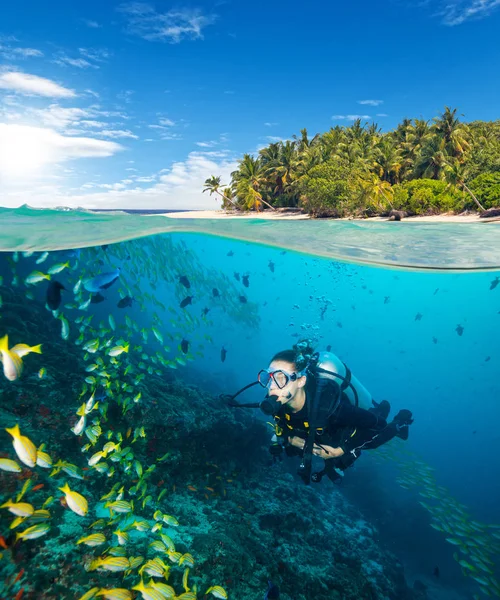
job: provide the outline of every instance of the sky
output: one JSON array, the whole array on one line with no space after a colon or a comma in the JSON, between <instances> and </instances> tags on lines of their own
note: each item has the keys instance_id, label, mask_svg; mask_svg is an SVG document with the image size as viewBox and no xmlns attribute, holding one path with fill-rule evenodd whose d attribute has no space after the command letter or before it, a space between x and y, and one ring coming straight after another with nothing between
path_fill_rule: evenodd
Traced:
<instances>
[{"instance_id":1,"label":"sky","mask_svg":"<svg viewBox=\"0 0 500 600\"><path fill-rule=\"evenodd\" d=\"M350 125L355 118L377 123L386 132L406 117L432 119L447 105L457 109L465 121L499 119L500 0L352 0L348 3L311 0L306 3L280 0L177 2L137 2L45 0L7 0L0 5L0 206L115 208L169 209L218 209L218 198L202 192L204 179L218 174L226 185L244 152L253 154L272 141L290 139L305 127L311 136L337 125Z\"/></svg>"}]
</instances>

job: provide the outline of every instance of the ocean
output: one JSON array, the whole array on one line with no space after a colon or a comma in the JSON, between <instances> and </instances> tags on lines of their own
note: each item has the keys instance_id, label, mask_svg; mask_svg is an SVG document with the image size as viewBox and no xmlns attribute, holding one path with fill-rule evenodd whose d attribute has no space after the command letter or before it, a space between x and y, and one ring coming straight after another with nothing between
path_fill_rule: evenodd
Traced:
<instances>
[{"instance_id":1,"label":"ocean","mask_svg":"<svg viewBox=\"0 0 500 600\"><path fill-rule=\"evenodd\" d=\"M499 439L500 239L498 224L402 223L355 221L292 221L170 219L161 216L0 208L0 352L4 369L0 377L0 598L48 599L135 598L227 598L248 600L278 597L285 600L370 599L465 599L500 596L500 459L495 449ZM385 421L400 433L374 450L352 444L358 437L372 439L387 429L338 422L338 407L329 411L326 440L342 440L345 462L312 454L309 476L335 463L338 475L310 478L301 466L310 464L286 442L292 410L264 414L263 399L296 395L299 381L316 381L321 360L335 373L333 388L354 377L337 401L371 410L384 399L391 405ZM294 349L297 365L271 364L273 355ZM404 410L411 411L411 420L397 421Z\"/></svg>"}]
</instances>

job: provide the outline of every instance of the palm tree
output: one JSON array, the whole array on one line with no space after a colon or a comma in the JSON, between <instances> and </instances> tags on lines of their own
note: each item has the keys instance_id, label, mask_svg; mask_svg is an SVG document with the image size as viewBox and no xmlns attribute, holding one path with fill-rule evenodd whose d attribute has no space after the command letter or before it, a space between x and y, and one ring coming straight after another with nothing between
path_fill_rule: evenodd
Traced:
<instances>
[{"instance_id":1,"label":"palm tree","mask_svg":"<svg viewBox=\"0 0 500 600\"><path fill-rule=\"evenodd\" d=\"M390 137L384 137L376 147L374 167L379 177L383 180L393 184L399 183L399 176L402 166L401 154L399 149Z\"/></svg>"},{"instance_id":2,"label":"palm tree","mask_svg":"<svg viewBox=\"0 0 500 600\"><path fill-rule=\"evenodd\" d=\"M263 199L259 190L265 183L265 179L261 163L259 159L254 159L250 154L244 154L243 159L239 161L238 170L234 171L231 175L233 179L233 185L237 196L247 208L259 208L261 202L273 210L277 210Z\"/></svg>"},{"instance_id":3,"label":"palm tree","mask_svg":"<svg viewBox=\"0 0 500 600\"><path fill-rule=\"evenodd\" d=\"M377 210L382 211L387 210L387 203L393 210L392 200L394 193L391 185L386 181L381 180L378 176L372 173L367 173L360 181L360 186L361 198L363 202L373 205Z\"/></svg>"},{"instance_id":4,"label":"palm tree","mask_svg":"<svg viewBox=\"0 0 500 600\"><path fill-rule=\"evenodd\" d=\"M238 205L229 197L220 192L219 189L221 186L221 176L213 176L205 180L205 187L202 192L210 191L210 196L215 193L222 197L224 202L225 201L232 204L235 208L239 209Z\"/></svg>"},{"instance_id":5,"label":"palm tree","mask_svg":"<svg viewBox=\"0 0 500 600\"><path fill-rule=\"evenodd\" d=\"M444 168L447 163L448 156L446 150L445 140L433 135L428 141L422 149L420 156L417 158L414 169L414 174L417 178L421 177L435 179L443 179Z\"/></svg>"},{"instance_id":6,"label":"palm tree","mask_svg":"<svg viewBox=\"0 0 500 600\"><path fill-rule=\"evenodd\" d=\"M441 116L434 118L434 130L437 135L444 140L447 153L455 158L461 159L466 151L470 146L468 141L469 133L467 126L461 124L457 116L456 118L457 109L452 110L446 106L444 112Z\"/></svg>"},{"instance_id":7,"label":"palm tree","mask_svg":"<svg viewBox=\"0 0 500 600\"><path fill-rule=\"evenodd\" d=\"M466 170L456 159L454 162L445 164L444 175L449 187L456 187L468 193L471 197L479 209L484 212L485 208L481 204L477 198L466 184L465 181L467 174Z\"/></svg>"}]
</instances>

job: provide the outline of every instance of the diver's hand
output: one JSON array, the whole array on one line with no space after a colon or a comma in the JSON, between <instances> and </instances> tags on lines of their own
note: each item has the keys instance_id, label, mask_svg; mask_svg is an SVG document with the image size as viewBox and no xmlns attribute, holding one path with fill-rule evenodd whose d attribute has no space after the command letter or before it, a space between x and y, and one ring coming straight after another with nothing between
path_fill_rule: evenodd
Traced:
<instances>
[{"instance_id":1,"label":"diver's hand","mask_svg":"<svg viewBox=\"0 0 500 600\"><path fill-rule=\"evenodd\" d=\"M303 449L305 444L305 440L304 439L297 436L292 436L288 438L288 441L291 445L300 449Z\"/></svg>"},{"instance_id":2,"label":"diver's hand","mask_svg":"<svg viewBox=\"0 0 500 600\"><path fill-rule=\"evenodd\" d=\"M330 446L325 445L319 446L316 444L314 444L313 449L313 455L317 456L326 460L333 458L337 458L343 455L344 453L343 449L339 447L335 448Z\"/></svg>"}]
</instances>

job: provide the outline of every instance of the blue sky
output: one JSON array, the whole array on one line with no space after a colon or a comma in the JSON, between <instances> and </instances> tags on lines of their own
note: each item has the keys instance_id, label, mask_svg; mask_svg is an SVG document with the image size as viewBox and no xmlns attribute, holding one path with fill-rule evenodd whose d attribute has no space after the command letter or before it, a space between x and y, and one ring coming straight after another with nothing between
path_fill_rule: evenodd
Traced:
<instances>
[{"instance_id":1,"label":"blue sky","mask_svg":"<svg viewBox=\"0 0 500 600\"><path fill-rule=\"evenodd\" d=\"M22 0L0 4L0 206L58 206L170 208L217 208L216 199L200 192L205 178L218 173L226 184L243 152L253 153L271 141L289 138L305 126L312 136L337 124L349 125L356 116L375 121L387 131L405 117L433 118L446 105L457 107L466 120L499 118L500 0L408 0L292 3L284 0L256 0L250 3L223 0L197 3L85 1Z\"/></svg>"}]
</instances>

